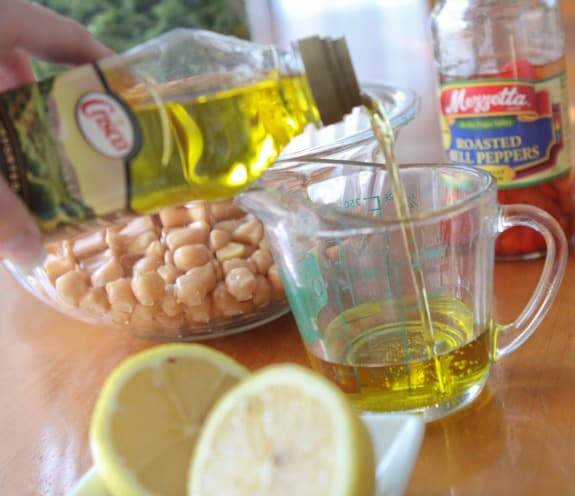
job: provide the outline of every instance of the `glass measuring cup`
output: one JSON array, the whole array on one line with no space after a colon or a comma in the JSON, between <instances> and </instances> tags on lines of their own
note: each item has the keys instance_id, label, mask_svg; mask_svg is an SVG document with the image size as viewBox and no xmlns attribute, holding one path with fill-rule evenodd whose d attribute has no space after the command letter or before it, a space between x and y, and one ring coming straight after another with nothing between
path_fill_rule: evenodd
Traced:
<instances>
[{"instance_id":1,"label":"glass measuring cup","mask_svg":"<svg viewBox=\"0 0 575 496\"><path fill-rule=\"evenodd\" d=\"M410 219L398 221L389 175L380 165L355 162L313 160L278 164L263 177L258 187L237 197L240 206L258 216L266 228L276 263L280 268L286 293L313 367L340 386L361 410L416 412L428 421L440 418L470 403L481 393L492 363L515 350L532 334L547 313L563 278L567 256L567 242L559 224L542 210L526 205L498 205L496 184L491 175L479 169L448 165L420 165L401 167L401 176L410 207ZM530 300L516 320L506 325L493 320L492 305L495 238L500 232L519 224L539 230L548 245L542 275ZM403 237L407 229L415 238L417 252L412 256L416 271L422 273L432 326L424 327Z\"/></svg>"}]
</instances>

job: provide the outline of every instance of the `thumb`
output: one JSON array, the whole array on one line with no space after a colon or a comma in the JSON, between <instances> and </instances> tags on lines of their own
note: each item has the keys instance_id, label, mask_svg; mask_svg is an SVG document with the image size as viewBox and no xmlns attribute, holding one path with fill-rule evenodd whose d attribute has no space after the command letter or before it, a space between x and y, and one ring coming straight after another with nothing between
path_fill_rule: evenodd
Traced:
<instances>
[{"instance_id":1,"label":"thumb","mask_svg":"<svg viewBox=\"0 0 575 496\"><path fill-rule=\"evenodd\" d=\"M21 199L12 191L0 173L0 258L5 258L20 266L30 266L38 262L42 256L43 250L41 235L32 216L28 211ZM33 80L33 72L29 61L25 54L17 50L10 50L0 55L0 89L4 90Z\"/></svg>"},{"instance_id":2,"label":"thumb","mask_svg":"<svg viewBox=\"0 0 575 496\"><path fill-rule=\"evenodd\" d=\"M3 91L22 84L34 81L33 69L30 61L24 52L16 49L0 52L0 90Z\"/></svg>"},{"instance_id":3,"label":"thumb","mask_svg":"<svg viewBox=\"0 0 575 496\"><path fill-rule=\"evenodd\" d=\"M4 179L0 177L0 258L5 258L20 266L32 266L40 262L43 252L42 236L33 218L21 200L9 187Z\"/></svg>"}]
</instances>

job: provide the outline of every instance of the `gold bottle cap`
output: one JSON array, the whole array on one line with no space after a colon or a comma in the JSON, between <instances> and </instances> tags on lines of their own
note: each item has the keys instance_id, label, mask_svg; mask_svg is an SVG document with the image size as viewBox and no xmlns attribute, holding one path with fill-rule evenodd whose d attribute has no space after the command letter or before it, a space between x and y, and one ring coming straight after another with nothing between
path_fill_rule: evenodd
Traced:
<instances>
[{"instance_id":1,"label":"gold bottle cap","mask_svg":"<svg viewBox=\"0 0 575 496\"><path fill-rule=\"evenodd\" d=\"M297 41L301 56L312 93L318 107L323 125L328 125L339 121L355 107L361 105L362 101L358 84L346 41L343 37L335 39L313 36Z\"/></svg>"}]
</instances>

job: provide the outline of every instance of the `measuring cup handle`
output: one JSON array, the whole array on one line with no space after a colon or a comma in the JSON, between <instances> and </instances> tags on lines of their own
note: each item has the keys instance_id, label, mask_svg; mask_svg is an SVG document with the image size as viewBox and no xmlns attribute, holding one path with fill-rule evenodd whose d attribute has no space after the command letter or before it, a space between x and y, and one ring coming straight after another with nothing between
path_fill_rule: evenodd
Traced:
<instances>
[{"instance_id":1,"label":"measuring cup handle","mask_svg":"<svg viewBox=\"0 0 575 496\"><path fill-rule=\"evenodd\" d=\"M546 244L546 254L542 273L532 296L516 320L509 324L503 325L495 324L495 344L492 360L498 360L512 352L527 340L544 319L556 295L562 281L568 256L568 246L566 237L561 227L553 217L540 208L528 205L514 204L512 205L500 205L498 233L515 226L526 226L534 229L542 235ZM500 349L497 345L498 337L504 334L509 342Z\"/></svg>"}]
</instances>

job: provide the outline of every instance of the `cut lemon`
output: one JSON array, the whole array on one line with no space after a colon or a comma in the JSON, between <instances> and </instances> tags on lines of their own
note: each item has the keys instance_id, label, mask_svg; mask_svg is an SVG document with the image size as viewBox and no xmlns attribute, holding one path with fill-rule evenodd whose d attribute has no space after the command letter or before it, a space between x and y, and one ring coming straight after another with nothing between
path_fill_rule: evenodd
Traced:
<instances>
[{"instance_id":1,"label":"cut lemon","mask_svg":"<svg viewBox=\"0 0 575 496\"><path fill-rule=\"evenodd\" d=\"M154 347L132 356L121 363L109 376L98 398L92 418L90 434L91 451L99 474L112 494L121 496L159 494L164 495L185 495L188 468L194 445L207 413L224 392L248 375L248 370L227 356L203 345L185 344L168 344Z\"/></svg>"},{"instance_id":2,"label":"cut lemon","mask_svg":"<svg viewBox=\"0 0 575 496\"><path fill-rule=\"evenodd\" d=\"M352 408L344 393L326 379L304 367L283 364L269 366L248 377L225 394L210 412L198 439L190 467L188 489L188 496L312 496L369 496L374 494L375 478L374 457L370 436L358 413Z\"/></svg>"}]
</instances>

